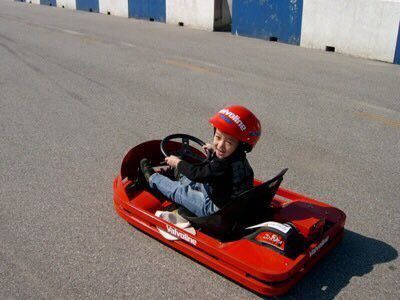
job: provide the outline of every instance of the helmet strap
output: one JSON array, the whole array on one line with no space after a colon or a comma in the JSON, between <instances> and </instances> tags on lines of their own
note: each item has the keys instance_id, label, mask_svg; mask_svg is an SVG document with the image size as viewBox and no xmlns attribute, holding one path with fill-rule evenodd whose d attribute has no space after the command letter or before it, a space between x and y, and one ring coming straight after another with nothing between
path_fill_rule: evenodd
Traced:
<instances>
[{"instance_id":1,"label":"helmet strap","mask_svg":"<svg viewBox=\"0 0 400 300\"><path fill-rule=\"evenodd\" d=\"M242 150L247 153L251 152L252 150L252 146L249 144L244 142L240 142L239 146L241 149Z\"/></svg>"}]
</instances>

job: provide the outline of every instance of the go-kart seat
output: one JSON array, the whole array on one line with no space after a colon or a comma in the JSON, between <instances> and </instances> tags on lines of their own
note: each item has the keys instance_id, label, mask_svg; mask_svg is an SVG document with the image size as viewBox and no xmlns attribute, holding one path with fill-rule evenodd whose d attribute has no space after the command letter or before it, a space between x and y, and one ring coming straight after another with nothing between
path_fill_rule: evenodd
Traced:
<instances>
[{"instance_id":1,"label":"go-kart seat","mask_svg":"<svg viewBox=\"0 0 400 300\"><path fill-rule=\"evenodd\" d=\"M205 233L220 239L228 239L242 230L244 226L248 226L267 221L271 214L270 204L282 181L284 175L288 169L286 168L273 178L243 193L239 196L233 199L217 212L211 215L203 217L197 217L185 208L180 206L178 213L190 222L194 226L201 229L201 231Z\"/></svg>"}]
</instances>

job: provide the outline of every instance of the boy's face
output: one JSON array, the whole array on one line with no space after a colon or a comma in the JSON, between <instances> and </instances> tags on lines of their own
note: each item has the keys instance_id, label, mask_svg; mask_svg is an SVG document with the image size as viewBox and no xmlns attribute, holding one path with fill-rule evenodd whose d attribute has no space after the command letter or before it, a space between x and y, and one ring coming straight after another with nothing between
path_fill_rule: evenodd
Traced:
<instances>
[{"instance_id":1,"label":"boy's face","mask_svg":"<svg viewBox=\"0 0 400 300\"><path fill-rule=\"evenodd\" d=\"M215 148L215 152L217 157L220 159L229 157L236 149L239 145L239 141L233 137L220 131L217 128L214 136L213 143L213 144Z\"/></svg>"}]
</instances>

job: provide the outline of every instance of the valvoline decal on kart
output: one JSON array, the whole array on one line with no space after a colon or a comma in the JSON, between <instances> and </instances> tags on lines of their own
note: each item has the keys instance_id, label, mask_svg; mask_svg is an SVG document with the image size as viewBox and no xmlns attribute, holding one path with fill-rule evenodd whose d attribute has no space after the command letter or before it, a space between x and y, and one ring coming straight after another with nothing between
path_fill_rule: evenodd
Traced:
<instances>
[{"instance_id":1,"label":"valvoline decal on kart","mask_svg":"<svg viewBox=\"0 0 400 300\"><path fill-rule=\"evenodd\" d=\"M207 159L206 155L188 144L190 142L205 142L187 135L177 134L161 140L147 141L132 148L126 155L122 162L120 174L114 181L114 206L117 213L130 224L182 253L248 288L253 291L263 295L274 296L285 294L323 257L340 242L343 236L346 216L341 210L330 205L280 187L286 168L270 180L263 182L255 179L253 187L213 214L205 217L197 217L176 209L176 205L149 189L143 182L143 176L139 169L140 160L146 158L151 162L153 167L160 166L166 156L174 152L181 152L182 159L195 163ZM190 232L156 215L157 211L177 213L189 223L194 231ZM169 240L160 233L160 229L173 238ZM241 121L228 113L239 126ZM182 143L171 140L181 137ZM164 174L174 180L173 174Z\"/></svg>"},{"instance_id":2,"label":"valvoline decal on kart","mask_svg":"<svg viewBox=\"0 0 400 300\"><path fill-rule=\"evenodd\" d=\"M255 237L255 240L264 244L267 244L277 248L280 250L284 251L285 247L285 242L282 236L279 235L273 232L267 231L263 231L265 232L262 232Z\"/></svg>"},{"instance_id":3,"label":"valvoline decal on kart","mask_svg":"<svg viewBox=\"0 0 400 300\"><path fill-rule=\"evenodd\" d=\"M197 241L188 235L189 234L183 233L181 232L174 227L167 224L166 226L167 230L167 232L176 237L180 239L188 242L194 245L195 246L197 245Z\"/></svg>"},{"instance_id":4,"label":"valvoline decal on kart","mask_svg":"<svg viewBox=\"0 0 400 300\"><path fill-rule=\"evenodd\" d=\"M322 240L317 246L314 247L316 248L311 249L309 252L310 257L316 254L324 245L328 243L329 239L329 236L328 236Z\"/></svg>"}]
</instances>

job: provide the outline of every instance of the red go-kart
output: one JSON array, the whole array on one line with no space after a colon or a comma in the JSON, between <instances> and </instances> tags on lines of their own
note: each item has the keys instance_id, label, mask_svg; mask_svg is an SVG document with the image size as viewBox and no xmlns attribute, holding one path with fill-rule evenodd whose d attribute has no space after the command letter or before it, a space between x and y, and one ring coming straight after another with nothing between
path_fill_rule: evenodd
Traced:
<instances>
[{"instance_id":1,"label":"red go-kart","mask_svg":"<svg viewBox=\"0 0 400 300\"><path fill-rule=\"evenodd\" d=\"M247 191L210 216L197 218L184 208L177 205L156 192L148 189L139 168L139 161L146 156L157 170L172 178L174 174L163 165L164 157L173 154L192 163L197 163L210 158L200 148L205 143L194 137L183 134L174 134L161 141L157 140L148 141L138 145L128 152L122 162L121 173L114 181L114 205L117 213L129 223L157 239L253 291L263 295L273 296L284 294L310 270L312 266L330 251L342 239L346 215L341 210L321 202L280 187L286 169L270 180L265 182L254 180L254 188ZM164 212L177 214L177 218L190 222L191 230L178 225L172 218L161 218Z\"/></svg>"}]
</instances>

